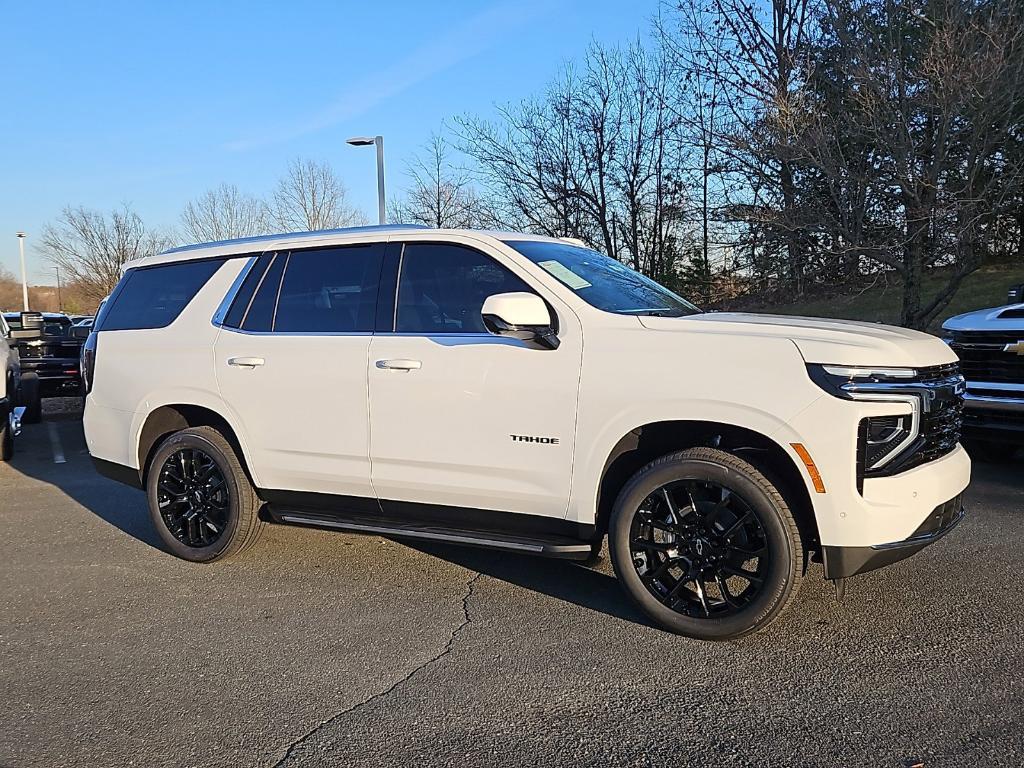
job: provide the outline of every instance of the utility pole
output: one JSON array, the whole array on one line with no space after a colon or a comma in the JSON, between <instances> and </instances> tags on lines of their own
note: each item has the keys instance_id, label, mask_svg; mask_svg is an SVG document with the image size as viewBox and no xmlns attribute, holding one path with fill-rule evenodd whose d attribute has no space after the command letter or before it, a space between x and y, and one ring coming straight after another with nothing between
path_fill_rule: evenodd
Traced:
<instances>
[{"instance_id":1,"label":"utility pole","mask_svg":"<svg viewBox=\"0 0 1024 768\"><path fill-rule=\"evenodd\" d=\"M62 304L61 287L61 282L60 278L59 265L54 267L56 273L57 287L58 308L58 312L63 312Z\"/></svg>"},{"instance_id":2,"label":"utility pole","mask_svg":"<svg viewBox=\"0 0 1024 768\"><path fill-rule=\"evenodd\" d=\"M19 231L16 235L19 241L20 261L22 279L23 297L23 307L24 311L29 311L29 299L27 281L24 248L24 239L27 233Z\"/></svg>"}]
</instances>

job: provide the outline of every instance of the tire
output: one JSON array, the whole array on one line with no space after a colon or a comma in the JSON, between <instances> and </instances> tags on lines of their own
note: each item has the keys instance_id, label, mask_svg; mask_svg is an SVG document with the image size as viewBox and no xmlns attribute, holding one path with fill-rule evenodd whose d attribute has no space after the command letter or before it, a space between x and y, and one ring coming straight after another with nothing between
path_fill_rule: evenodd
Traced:
<instances>
[{"instance_id":1,"label":"tire","mask_svg":"<svg viewBox=\"0 0 1024 768\"><path fill-rule=\"evenodd\" d=\"M23 423L39 423L42 419L42 401L40 393L40 384L37 374L31 373L22 376L21 381L20 402L26 409L22 419Z\"/></svg>"},{"instance_id":2,"label":"tire","mask_svg":"<svg viewBox=\"0 0 1024 768\"><path fill-rule=\"evenodd\" d=\"M728 452L710 448L692 448L659 458L639 470L622 489L613 507L609 532L609 549L617 578L635 604L660 626L675 633L703 640L730 640L758 632L780 615L796 596L803 571L804 550L796 522L782 494L750 463Z\"/></svg>"},{"instance_id":3,"label":"tire","mask_svg":"<svg viewBox=\"0 0 1024 768\"><path fill-rule=\"evenodd\" d=\"M262 504L232 447L216 428L203 426L186 429L173 434L162 442L153 457L146 477L146 488L151 520L167 550L180 558L195 562L210 562L229 559L254 545L266 525L257 517Z\"/></svg>"},{"instance_id":4,"label":"tire","mask_svg":"<svg viewBox=\"0 0 1024 768\"><path fill-rule=\"evenodd\" d=\"M8 418L4 415L2 424L0 424L0 462L8 462L13 458L15 450L14 439Z\"/></svg>"}]
</instances>

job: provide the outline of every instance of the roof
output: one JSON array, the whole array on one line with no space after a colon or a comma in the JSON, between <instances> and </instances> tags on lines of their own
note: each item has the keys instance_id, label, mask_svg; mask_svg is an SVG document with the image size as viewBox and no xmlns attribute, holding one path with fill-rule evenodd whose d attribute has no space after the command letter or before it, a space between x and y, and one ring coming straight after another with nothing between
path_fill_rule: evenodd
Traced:
<instances>
[{"instance_id":1,"label":"roof","mask_svg":"<svg viewBox=\"0 0 1024 768\"><path fill-rule=\"evenodd\" d=\"M163 251L159 255L182 253L191 251L250 244L269 243L284 239L290 240L336 235L343 236L366 233L389 233L397 231L428 229L421 225L368 225L324 230L263 235L179 246Z\"/></svg>"},{"instance_id":2,"label":"roof","mask_svg":"<svg viewBox=\"0 0 1024 768\"><path fill-rule=\"evenodd\" d=\"M326 230L273 234L186 245L167 250L153 256L144 257L127 263L125 269L146 264L229 255L238 255L269 250L282 246L292 246L298 241L310 241L310 245L324 245L341 244L353 237L362 239L369 235L426 234L451 235L455 234L485 236L508 240L515 239L558 240L550 237L520 233L483 230L439 229L418 225L373 225Z\"/></svg>"}]
</instances>

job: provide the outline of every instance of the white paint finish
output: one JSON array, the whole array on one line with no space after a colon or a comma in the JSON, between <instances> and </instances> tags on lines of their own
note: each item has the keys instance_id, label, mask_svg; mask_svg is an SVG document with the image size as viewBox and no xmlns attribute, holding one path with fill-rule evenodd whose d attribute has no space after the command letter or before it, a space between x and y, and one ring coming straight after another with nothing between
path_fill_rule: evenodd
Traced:
<instances>
[{"instance_id":1,"label":"white paint finish","mask_svg":"<svg viewBox=\"0 0 1024 768\"><path fill-rule=\"evenodd\" d=\"M901 413L907 405L843 401L825 394L806 375L805 362L896 367L935 365L955 360L949 348L933 337L878 325L800 318L715 314L685 318L629 317L596 311L549 274L488 233L408 229L400 232L317 235L291 240L303 246L398 240L460 243L484 250L522 278L556 309L561 345L554 351L491 336L259 336L217 330L209 320L245 259L233 260L218 272L172 326L151 331L100 332L95 386L86 409L85 430L93 455L135 467L139 433L149 413L164 403L193 403L219 412L235 429L259 485L266 487L370 496L538 514L590 523L594 518L600 477L612 447L631 430L653 421L702 420L741 426L772 439L792 457L809 491L824 544L859 546L896 541L912 533L936 505L956 495L969 481L970 463L962 450L896 477L866 480L863 497L855 485L856 424L866 415ZM822 473L828 493L816 494L791 445L803 442ZM250 253L253 246L231 244L151 260L166 261L224 252ZM511 435L559 438L558 444L513 441ZM228 358L259 360L264 364L227 366Z\"/></svg>"},{"instance_id":2,"label":"white paint finish","mask_svg":"<svg viewBox=\"0 0 1024 768\"><path fill-rule=\"evenodd\" d=\"M913 330L873 323L788 316L738 313L707 313L683 318L642 317L640 322L647 327L667 330L676 329L691 333L740 336L755 344L759 339L774 338L790 339L797 345L806 361L815 363L872 366L928 366L957 362L957 357L941 340L932 335Z\"/></svg>"},{"instance_id":3,"label":"white paint finish","mask_svg":"<svg viewBox=\"0 0 1024 768\"><path fill-rule=\"evenodd\" d=\"M375 491L383 498L565 517L571 477L580 347L578 334L555 350L538 349L518 341L486 336L449 336L427 337L376 335L370 346L371 359L406 357L422 361L421 369L410 371L370 368L370 407L372 478ZM512 435L557 438L558 444L513 441Z\"/></svg>"},{"instance_id":4,"label":"white paint finish","mask_svg":"<svg viewBox=\"0 0 1024 768\"><path fill-rule=\"evenodd\" d=\"M532 293L520 292L511 292L487 297L483 303L481 314L485 316L492 315L501 319L510 325L527 326L547 326L550 322L550 316L547 307L539 297Z\"/></svg>"},{"instance_id":5,"label":"white paint finish","mask_svg":"<svg viewBox=\"0 0 1024 768\"><path fill-rule=\"evenodd\" d=\"M249 464L259 479L260 487L373 497L369 481L367 409L367 357L370 335L298 335L246 334L224 328L216 342L213 362L223 400L246 439ZM229 365L231 358L264 361L259 365Z\"/></svg>"}]
</instances>

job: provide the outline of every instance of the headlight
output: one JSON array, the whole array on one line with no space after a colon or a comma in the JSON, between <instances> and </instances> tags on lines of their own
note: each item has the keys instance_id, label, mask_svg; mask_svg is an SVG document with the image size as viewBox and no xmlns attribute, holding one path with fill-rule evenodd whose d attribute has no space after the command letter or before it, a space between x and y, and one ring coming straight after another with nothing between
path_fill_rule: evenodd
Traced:
<instances>
[{"instance_id":1,"label":"headlight","mask_svg":"<svg viewBox=\"0 0 1024 768\"><path fill-rule=\"evenodd\" d=\"M916 437L914 419L912 415L899 415L897 416L882 416L865 418L861 420L859 441L864 469L868 472L882 468L896 457L910 441Z\"/></svg>"},{"instance_id":2,"label":"headlight","mask_svg":"<svg viewBox=\"0 0 1024 768\"><path fill-rule=\"evenodd\" d=\"M917 369L897 367L859 367L809 364L807 368L810 378L823 389L836 397L849 400L895 403L904 403L910 407L910 413L868 417L861 420L858 438L860 471L858 477L882 469L914 444L920 433L924 391L916 380Z\"/></svg>"},{"instance_id":3,"label":"headlight","mask_svg":"<svg viewBox=\"0 0 1024 768\"><path fill-rule=\"evenodd\" d=\"M842 366L810 364L806 367L811 379L832 395L846 399L859 399L853 396L859 390L875 390L879 384L906 384L913 380L918 373L915 368Z\"/></svg>"}]
</instances>

